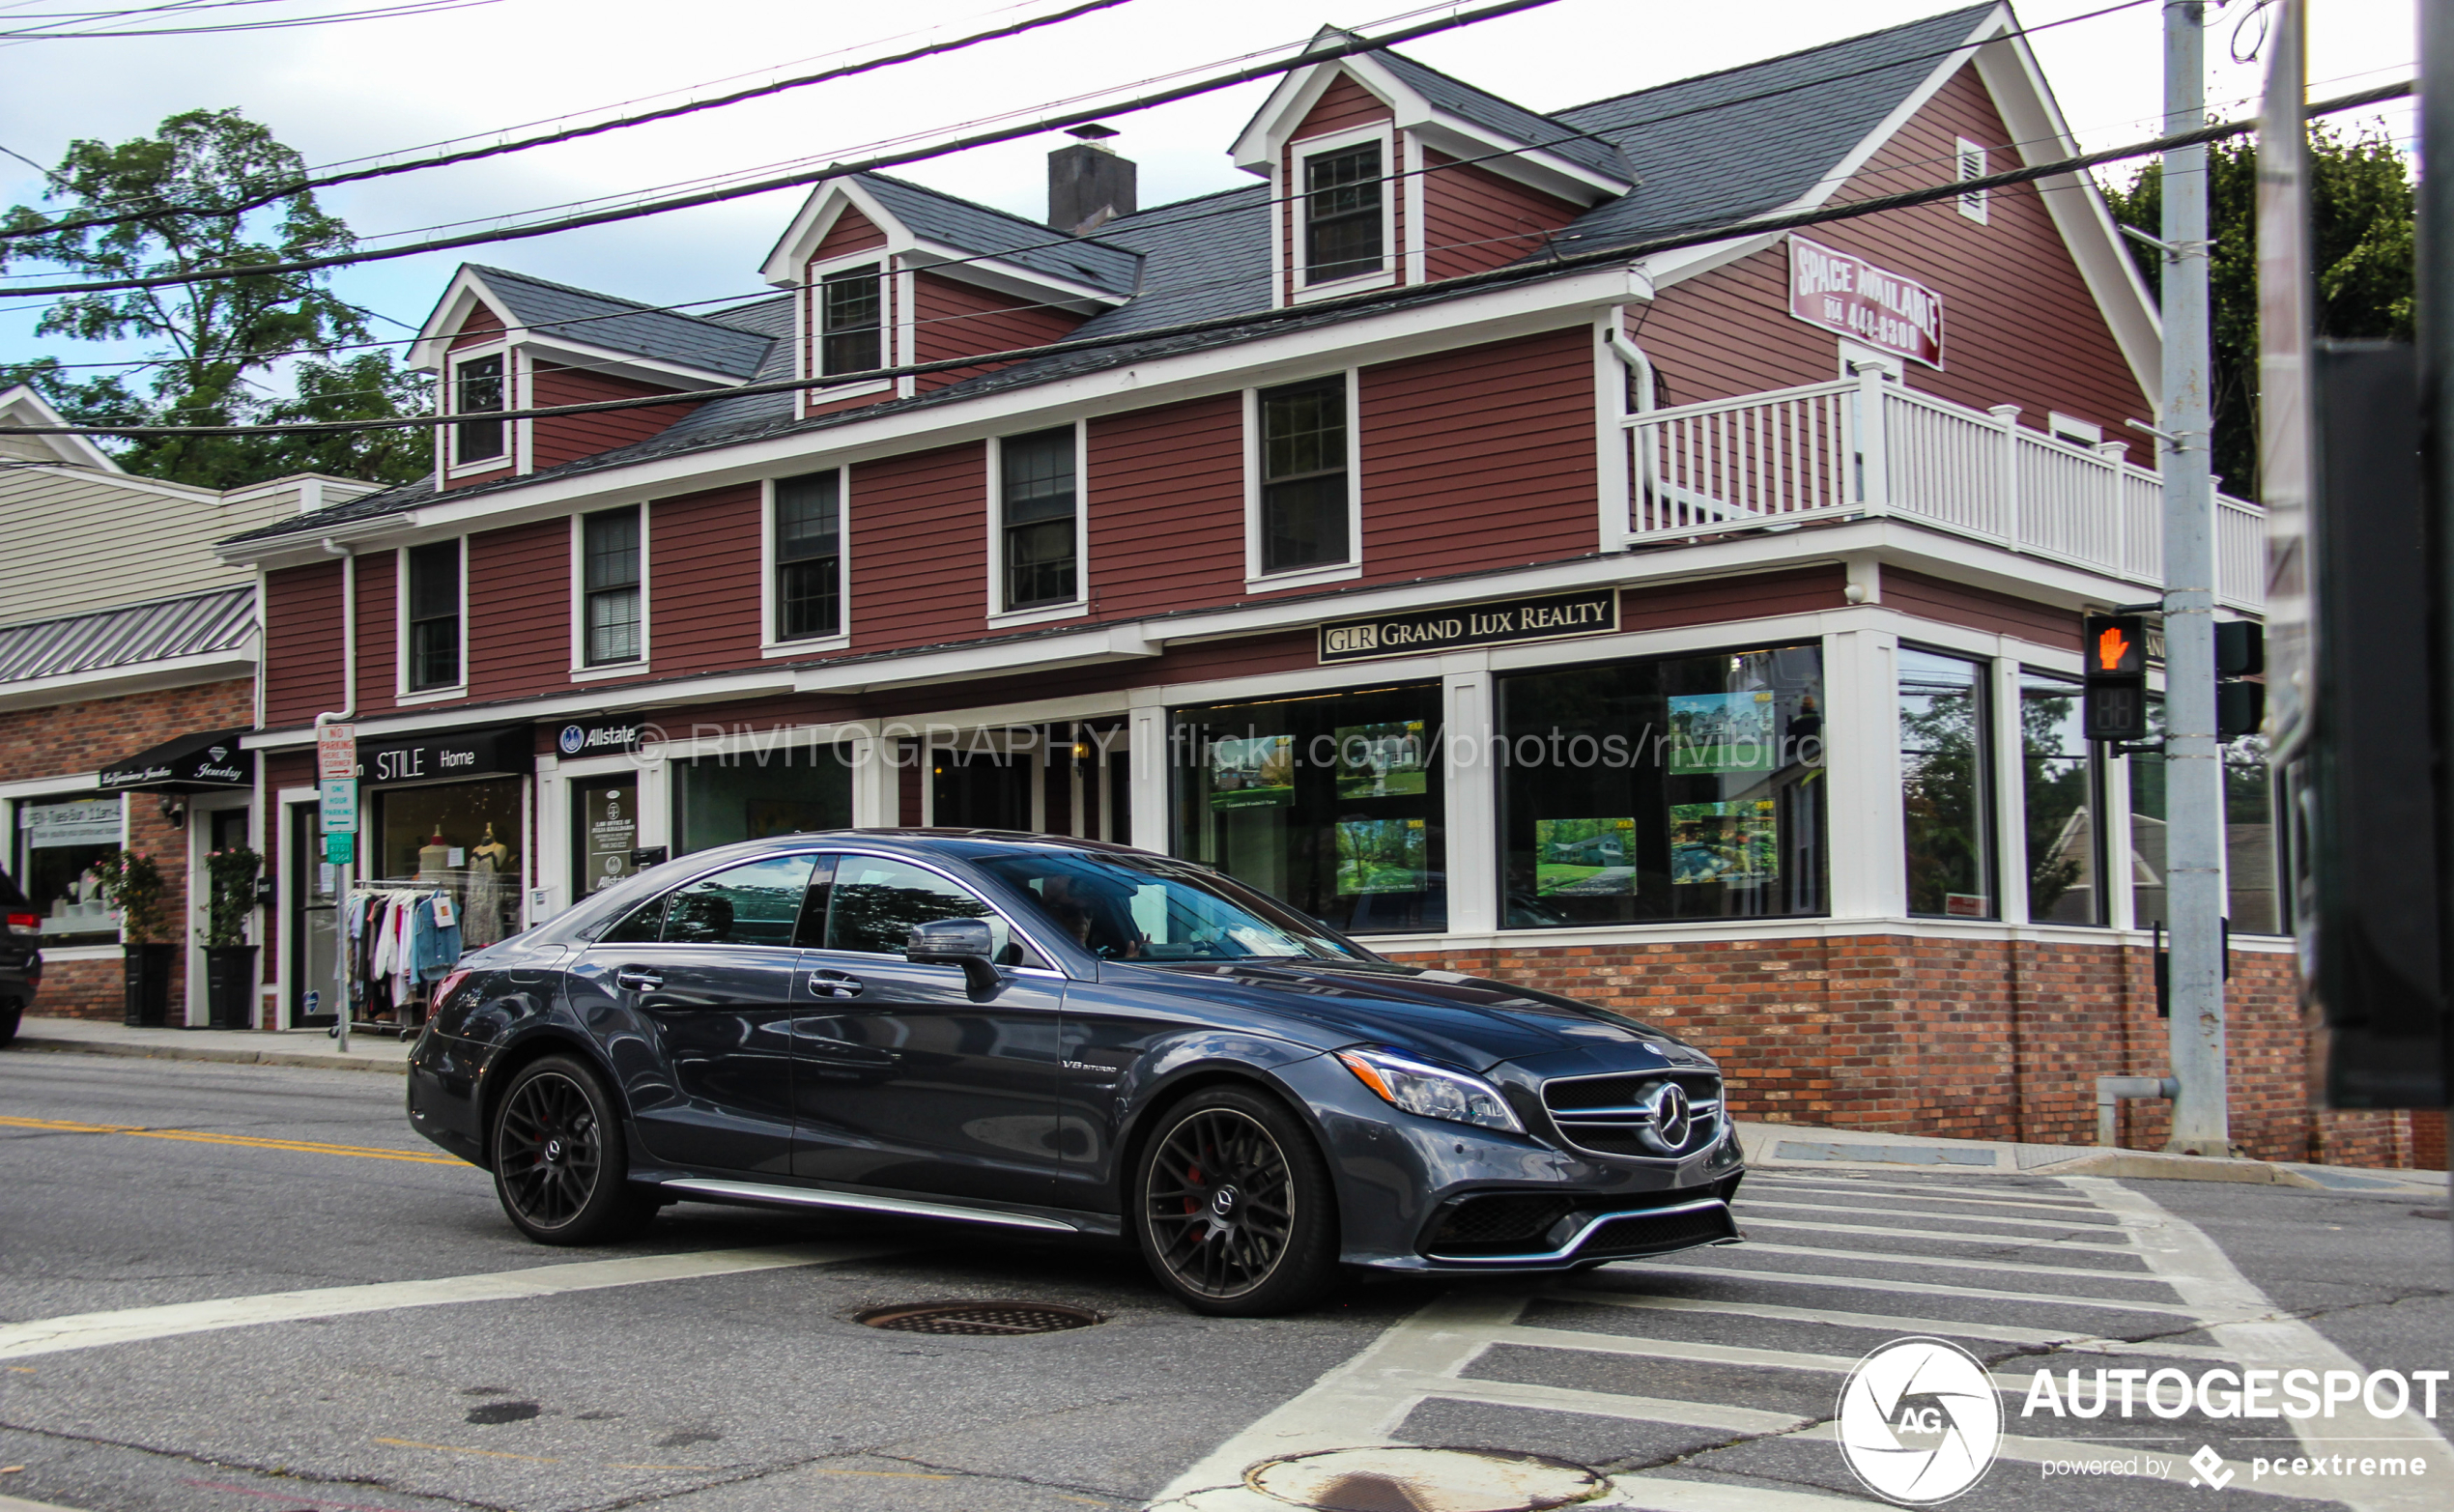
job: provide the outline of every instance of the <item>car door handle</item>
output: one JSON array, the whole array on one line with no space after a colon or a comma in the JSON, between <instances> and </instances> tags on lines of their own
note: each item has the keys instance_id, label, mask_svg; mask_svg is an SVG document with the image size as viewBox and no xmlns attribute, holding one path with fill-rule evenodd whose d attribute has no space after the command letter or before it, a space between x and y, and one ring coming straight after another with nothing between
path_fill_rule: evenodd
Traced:
<instances>
[{"instance_id":1,"label":"car door handle","mask_svg":"<svg viewBox=\"0 0 2454 1512\"><path fill-rule=\"evenodd\" d=\"M615 984L622 989L633 991L652 991L662 987L664 979L660 972L637 967L625 967L617 970L614 976Z\"/></svg>"},{"instance_id":2,"label":"car door handle","mask_svg":"<svg viewBox=\"0 0 2454 1512\"><path fill-rule=\"evenodd\" d=\"M809 989L814 995L841 999L857 996L865 985L859 979L843 973L828 970L819 970L811 972L809 979Z\"/></svg>"}]
</instances>

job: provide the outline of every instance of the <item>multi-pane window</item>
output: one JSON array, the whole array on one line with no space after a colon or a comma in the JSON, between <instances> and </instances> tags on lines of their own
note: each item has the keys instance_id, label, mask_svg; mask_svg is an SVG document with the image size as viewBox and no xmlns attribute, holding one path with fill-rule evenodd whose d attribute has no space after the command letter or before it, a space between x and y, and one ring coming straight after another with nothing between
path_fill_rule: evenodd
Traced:
<instances>
[{"instance_id":1,"label":"multi-pane window","mask_svg":"<svg viewBox=\"0 0 2454 1512\"><path fill-rule=\"evenodd\" d=\"M872 370L883 365L881 354L882 306L880 266L871 264L824 276L819 289L820 375L829 376Z\"/></svg>"},{"instance_id":2,"label":"multi-pane window","mask_svg":"<svg viewBox=\"0 0 2454 1512\"><path fill-rule=\"evenodd\" d=\"M2100 771L2091 757L2081 717L2082 689L2075 681L2023 669L2020 689L2020 730L2029 911L2032 922L2101 926L2106 921L2099 837Z\"/></svg>"},{"instance_id":3,"label":"multi-pane window","mask_svg":"<svg viewBox=\"0 0 2454 1512\"><path fill-rule=\"evenodd\" d=\"M642 653L641 511L636 505L585 515L582 523L582 578L584 613L584 662L590 667L638 660Z\"/></svg>"},{"instance_id":4,"label":"multi-pane window","mask_svg":"<svg viewBox=\"0 0 2454 1512\"><path fill-rule=\"evenodd\" d=\"M2273 794L2264 738L2253 733L2222 746L2227 895L2226 915L2234 931L2250 933L2281 933L2286 927L2280 894Z\"/></svg>"},{"instance_id":5,"label":"multi-pane window","mask_svg":"<svg viewBox=\"0 0 2454 1512\"><path fill-rule=\"evenodd\" d=\"M1314 285L1382 271L1384 256L1381 145L1375 142L1304 158L1304 215L1305 283Z\"/></svg>"},{"instance_id":6,"label":"multi-pane window","mask_svg":"<svg viewBox=\"0 0 2454 1512\"><path fill-rule=\"evenodd\" d=\"M463 465L505 456L506 423L499 414L505 410L505 356L498 354L458 362L455 367L454 413L465 417L455 424L455 461Z\"/></svg>"},{"instance_id":7,"label":"multi-pane window","mask_svg":"<svg viewBox=\"0 0 2454 1512\"><path fill-rule=\"evenodd\" d=\"M462 542L453 540L411 549L407 555L408 577L407 603L410 692L455 687L461 682L461 599Z\"/></svg>"},{"instance_id":8,"label":"multi-pane window","mask_svg":"<svg viewBox=\"0 0 2454 1512\"><path fill-rule=\"evenodd\" d=\"M1072 602L1078 595L1076 431L1067 426L1004 440L999 447L1006 610Z\"/></svg>"},{"instance_id":9,"label":"multi-pane window","mask_svg":"<svg viewBox=\"0 0 2454 1512\"><path fill-rule=\"evenodd\" d=\"M1987 750L1987 664L1903 646L1898 651L1898 713L1900 725L1908 913L1983 919L1995 916Z\"/></svg>"},{"instance_id":10,"label":"multi-pane window","mask_svg":"<svg viewBox=\"0 0 2454 1512\"><path fill-rule=\"evenodd\" d=\"M840 471L832 471L778 480L775 485L776 639L787 641L838 635L842 630L842 546Z\"/></svg>"},{"instance_id":11,"label":"multi-pane window","mask_svg":"<svg viewBox=\"0 0 2454 1512\"><path fill-rule=\"evenodd\" d=\"M1342 563L1351 559L1347 378L1340 376L1259 392L1261 571L1266 574L1317 565Z\"/></svg>"}]
</instances>

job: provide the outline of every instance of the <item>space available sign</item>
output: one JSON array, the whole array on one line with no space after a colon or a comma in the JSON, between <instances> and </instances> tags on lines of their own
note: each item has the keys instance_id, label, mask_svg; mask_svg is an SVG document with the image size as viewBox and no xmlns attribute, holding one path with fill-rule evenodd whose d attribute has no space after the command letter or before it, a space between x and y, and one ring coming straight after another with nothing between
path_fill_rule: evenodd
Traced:
<instances>
[{"instance_id":1,"label":"space available sign","mask_svg":"<svg viewBox=\"0 0 2454 1512\"><path fill-rule=\"evenodd\" d=\"M1794 235L1788 239L1790 309L1796 319L1846 335L1869 347L1939 369L1944 367L1944 301L1939 292L1847 253Z\"/></svg>"},{"instance_id":2,"label":"space available sign","mask_svg":"<svg viewBox=\"0 0 2454 1512\"><path fill-rule=\"evenodd\" d=\"M1326 623L1320 627L1319 661L1330 663L1610 633L1618 629L1617 590L1606 589L1533 596Z\"/></svg>"}]
</instances>

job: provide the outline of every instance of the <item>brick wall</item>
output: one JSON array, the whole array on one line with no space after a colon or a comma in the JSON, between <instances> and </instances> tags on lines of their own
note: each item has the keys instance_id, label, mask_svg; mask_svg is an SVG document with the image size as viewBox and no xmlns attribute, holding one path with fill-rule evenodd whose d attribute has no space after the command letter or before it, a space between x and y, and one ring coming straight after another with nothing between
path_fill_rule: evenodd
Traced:
<instances>
[{"instance_id":1,"label":"brick wall","mask_svg":"<svg viewBox=\"0 0 2454 1512\"><path fill-rule=\"evenodd\" d=\"M0 781L14 782L90 772L158 743L194 731L249 727L253 721L252 680L238 679L0 714ZM117 1020L124 1013L121 960L48 960L34 1009L41 1013ZM163 912L174 927L187 913L187 832L161 819L156 794L135 792L127 802L128 846L159 861L165 881ZM170 986L170 1022L183 1022L185 998L185 953L182 951Z\"/></svg>"},{"instance_id":2,"label":"brick wall","mask_svg":"<svg viewBox=\"0 0 2454 1512\"><path fill-rule=\"evenodd\" d=\"M1708 942L1513 947L1445 955L1393 953L1398 957L1552 990L1649 1021L1693 1041L1722 1062L1737 1116L1772 1122L2052 1144L2095 1144L2094 1080L2098 1076L2166 1074L2167 1024L2156 1016L2147 948L2053 942L1857 935ZM2308 1105L2294 966L2288 954L2236 952L2228 997L2232 1138L2256 1158L2409 1167L2414 1155L2411 1114L2318 1112ZM2160 1149L2168 1121L2162 1103L2125 1103L2121 1141L2126 1148Z\"/></svg>"}]
</instances>

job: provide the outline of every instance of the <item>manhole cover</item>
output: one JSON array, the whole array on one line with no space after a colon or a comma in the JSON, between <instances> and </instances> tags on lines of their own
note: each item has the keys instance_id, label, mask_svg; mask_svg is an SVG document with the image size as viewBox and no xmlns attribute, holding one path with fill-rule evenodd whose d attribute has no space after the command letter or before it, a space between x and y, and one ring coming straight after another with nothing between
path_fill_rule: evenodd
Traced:
<instances>
[{"instance_id":1,"label":"manhole cover","mask_svg":"<svg viewBox=\"0 0 2454 1512\"><path fill-rule=\"evenodd\" d=\"M1105 1321L1102 1314L1060 1304L993 1300L956 1300L899 1304L865 1309L852 1315L852 1321L874 1328L940 1335L1000 1336L1058 1331L1094 1326Z\"/></svg>"},{"instance_id":2,"label":"manhole cover","mask_svg":"<svg viewBox=\"0 0 2454 1512\"><path fill-rule=\"evenodd\" d=\"M1246 1472L1247 1485L1277 1499L1322 1512L1537 1512L1588 1499L1606 1489L1606 1480L1583 1467L1543 1457L1476 1450L1406 1447L1341 1449L1264 1463Z\"/></svg>"}]
</instances>

